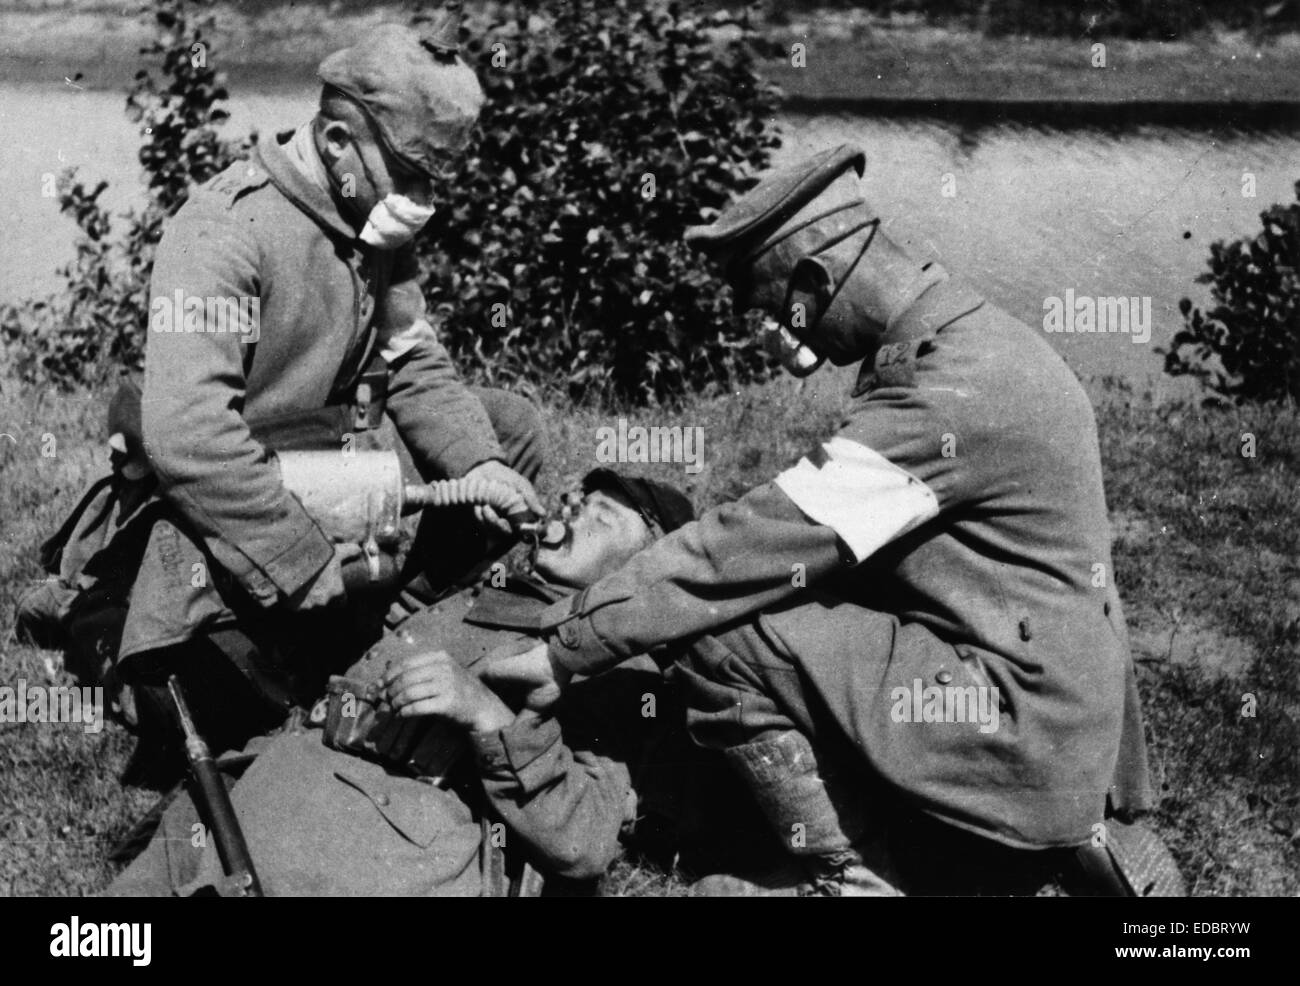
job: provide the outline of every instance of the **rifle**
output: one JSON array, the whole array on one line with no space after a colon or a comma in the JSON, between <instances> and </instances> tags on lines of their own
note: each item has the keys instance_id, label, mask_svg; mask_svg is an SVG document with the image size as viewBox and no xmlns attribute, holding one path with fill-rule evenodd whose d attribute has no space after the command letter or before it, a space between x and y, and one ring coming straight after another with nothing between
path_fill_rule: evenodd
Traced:
<instances>
[{"instance_id":1,"label":"rifle","mask_svg":"<svg viewBox=\"0 0 1300 986\"><path fill-rule=\"evenodd\" d=\"M196 803L214 838L225 877L218 889L219 896L248 897L264 896L254 865L223 779L206 743L196 729L178 680L174 675L168 679L168 688L176 709L185 741L185 748L194 784L193 793Z\"/></svg>"}]
</instances>

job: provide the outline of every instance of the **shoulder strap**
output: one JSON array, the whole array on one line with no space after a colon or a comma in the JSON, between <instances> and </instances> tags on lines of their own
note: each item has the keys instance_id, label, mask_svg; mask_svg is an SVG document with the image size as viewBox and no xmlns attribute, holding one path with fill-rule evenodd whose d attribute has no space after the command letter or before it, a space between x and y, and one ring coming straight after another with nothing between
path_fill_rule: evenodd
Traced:
<instances>
[{"instance_id":1,"label":"shoulder strap","mask_svg":"<svg viewBox=\"0 0 1300 986\"><path fill-rule=\"evenodd\" d=\"M39 547L39 561L46 572L57 575L60 571L63 552L72 533L89 507L103 491L113 483L115 477L111 474L101 478L92 484L57 531Z\"/></svg>"}]
</instances>

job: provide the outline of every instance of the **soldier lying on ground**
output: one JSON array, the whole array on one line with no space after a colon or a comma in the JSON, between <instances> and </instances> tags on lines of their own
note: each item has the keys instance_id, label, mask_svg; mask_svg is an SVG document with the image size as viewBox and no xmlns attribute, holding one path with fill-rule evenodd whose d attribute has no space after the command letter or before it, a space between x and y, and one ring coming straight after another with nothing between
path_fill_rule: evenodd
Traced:
<instances>
[{"instance_id":1,"label":"soldier lying on ground","mask_svg":"<svg viewBox=\"0 0 1300 986\"><path fill-rule=\"evenodd\" d=\"M685 739L683 710L653 661L642 657L575 687L552 710L550 695L517 695L508 703L483 684L496 657L534 645L543 609L617 568L641 548L695 516L688 500L670 487L599 469L585 477L583 501L562 545L538 549L533 574L461 591L403 622L330 688L335 706L322 731L318 713L276 735L254 741L227 765L244 770L231 796L267 894L475 895L498 891L502 852L512 874L526 861L548 876L582 880L600 876L618 853L620 832L634 828L640 839L654 839L654 820L666 820L668 841L719 859L719 845L771 844L756 808L720 763ZM166 808L149 846L108 888L113 895L191 894L219 884L220 865L191 800L182 794ZM368 696L388 701L397 715L348 717L346 703L364 711Z\"/></svg>"}]
</instances>

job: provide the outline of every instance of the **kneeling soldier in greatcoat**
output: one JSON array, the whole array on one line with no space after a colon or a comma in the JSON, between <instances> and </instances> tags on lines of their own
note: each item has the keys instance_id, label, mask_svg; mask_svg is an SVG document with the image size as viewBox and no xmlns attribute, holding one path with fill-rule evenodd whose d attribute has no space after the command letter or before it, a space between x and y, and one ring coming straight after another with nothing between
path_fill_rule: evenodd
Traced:
<instances>
[{"instance_id":1,"label":"kneeling soldier in greatcoat","mask_svg":"<svg viewBox=\"0 0 1300 986\"><path fill-rule=\"evenodd\" d=\"M48 552L47 567L66 576L74 599L46 607L58 623L71 608L72 638L101 625L120 629L120 642L106 629L90 649L97 661L110 654L119 679L150 683L140 697L173 672L182 678L204 735L218 748L237 746L283 719L288 709L317 695L326 677L363 651L383 624L396 622L508 547L510 528L488 507L428 513L400 578L401 595L366 599L368 619L358 619L359 594L345 590L345 573L367 570L358 550L334 544L283 481L274 453L307 449L336 451L341 471L353 451L374 447L385 412L423 479L498 480L541 513L532 483L541 468L541 423L532 405L514 394L466 387L427 318L412 238L430 217L438 170L466 146L484 100L475 74L458 56L459 13L451 12L427 36L398 25L384 25L322 61L319 112L299 129L262 140L253 154L197 188L165 228L152 274L150 327L143 395L125 393L113 439L116 470L112 490L98 489ZM90 576L111 611L99 622L84 617ZM112 531L85 530L111 515Z\"/></svg>"},{"instance_id":2,"label":"kneeling soldier in greatcoat","mask_svg":"<svg viewBox=\"0 0 1300 986\"><path fill-rule=\"evenodd\" d=\"M947 859L977 861L964 888L978 893L1020 890L995 878L1009 858L1055 866L1064 854L1076 857L1085 892L1166 893L1178 888L1177 872L1151 832L1124 823L1151 800L1140 707L1114 575L1095 419L1082 385L1042 337L952 278L939 265L916 260L881 232L881 217L859 191L865 155L843 145L771 176L687 238L723 263L741 309L762 308L787 368L804 375L828 358L835 365L861 364L847 418L837 432L772 480L676 531L548 616L549 645L512 659L519 680L559 683L676 641L696 643L682 670L692 684L690 723L696 741L721 749L749 784L799 865L784 879L757 881L769 890L961 891L963 881L906 865L951 847ZM757 885L713 881L708 892L747 892ZM882 825L897 807L905 810L900 824Z\"/></svg>"}]
</instances>

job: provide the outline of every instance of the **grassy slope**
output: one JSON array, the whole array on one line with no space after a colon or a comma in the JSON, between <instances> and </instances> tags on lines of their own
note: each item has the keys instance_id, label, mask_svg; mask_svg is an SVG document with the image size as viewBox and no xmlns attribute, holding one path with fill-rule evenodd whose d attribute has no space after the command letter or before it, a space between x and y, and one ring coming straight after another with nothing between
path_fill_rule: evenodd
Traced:
<instances>
[{"instance_id":1,"label":"grassy slope","mask_svg":"<svg viewBox=\"0 0 1300 986\"><path fill-rule=\"evenodd\" d=\"M1197 894L1279 895L1300 893L1300 815L1296 782L1300 694L1295 653L1300 624L1300 571L1296 565L1300 523L1293 491L1300 482L1299 413L1269 409L1225 412L1152 404L1123 390L1098 388L1097 399L1110 503L1117 527L1116 564L1134 636L1152 741L1152 763L1165 798L1158 818ZM129 739L112 724L96 738L67 727L0 726L0 860L0 892L73 894L101 887L109 871L106 850L153 798L148 792L123 790L115 782L130 750ZM9 627L13 601L22 580L36 576L33 551L101 466L99 413L94 401L14 394L0 395L0 419L21 444L0 440L0 470L6 495L0 501L0 684L45 678L44 654L15 644ZM706 469L692 478L677 464L636 468L685 485L701 504L731 496L770 475L834 425L843 407L846 378L842 371L799 385L787 379L718 399L693 401L678 411L629 411L630 423L704 427ZM547 412L552 452L546 489L557 490L592 467L597 427L615 423L615 415L550 403ZM627 860L607 882L611 893L663 895L682 891L673 877ZM56 459L39 458L40 435L48 430L60 440ZM1226 648L1236 656L1229 675L1206 672ZM1251 460L1240 455L1242 433L1254 433L1258 455ZM1258 717L1242 718L1242 694L1250 692L1258 699Z\"/></svg>"},{"instance_id":2,"label":"grassy slope","mask_svg":"<svg viewBox=\"0 0 1300 986\"><path fill-rule=\"evenodd\" d=\"M154 798L149 792L123 789L116 781L134 742L121 729L110 724L98 735L85 735L77 725L0 724L0 873L0 894L75 894L100 888L108 875L106 851ZM102 447L103 406L89 395L68 398L33 392L15 394L0 383L0 430L17 438L17 445L0 437L0 653L0 684L13 686L20 677L30 684L48 684L46 659L58 656L15 645L12 630L13 603L25 580L39 576L33 557L40 541L54 531L83 489L108 465ZM41 457L43 434L55 436L54 458Z\"/></svg>"},{"instance_id":3,"label":"grassy slope","mask_svg":"<svg viewBox=\"0 0 1300 986\"><path fill-rule=\"evenodd\" d=\"M1160 818L1194 892L1217 894L1294 895L1300 888L1300 671L1296 658L1300 629L1300 518L1294 495L1300 473L1299 414L1293 409L1254 408L1213 411L1177 405L1153 406L1122 391L1107 396L1099 415L1109 503L1118 529L1115 562L1134 642L1151 743L1152 765L1164 797ZM1245 435L1254 435L1256 456L1243 456ZM1256 697L1257 716L1245 716L1247 694ZM1221 678L1206 669L1225 661Z\"/></svg>"}]
</instances>

